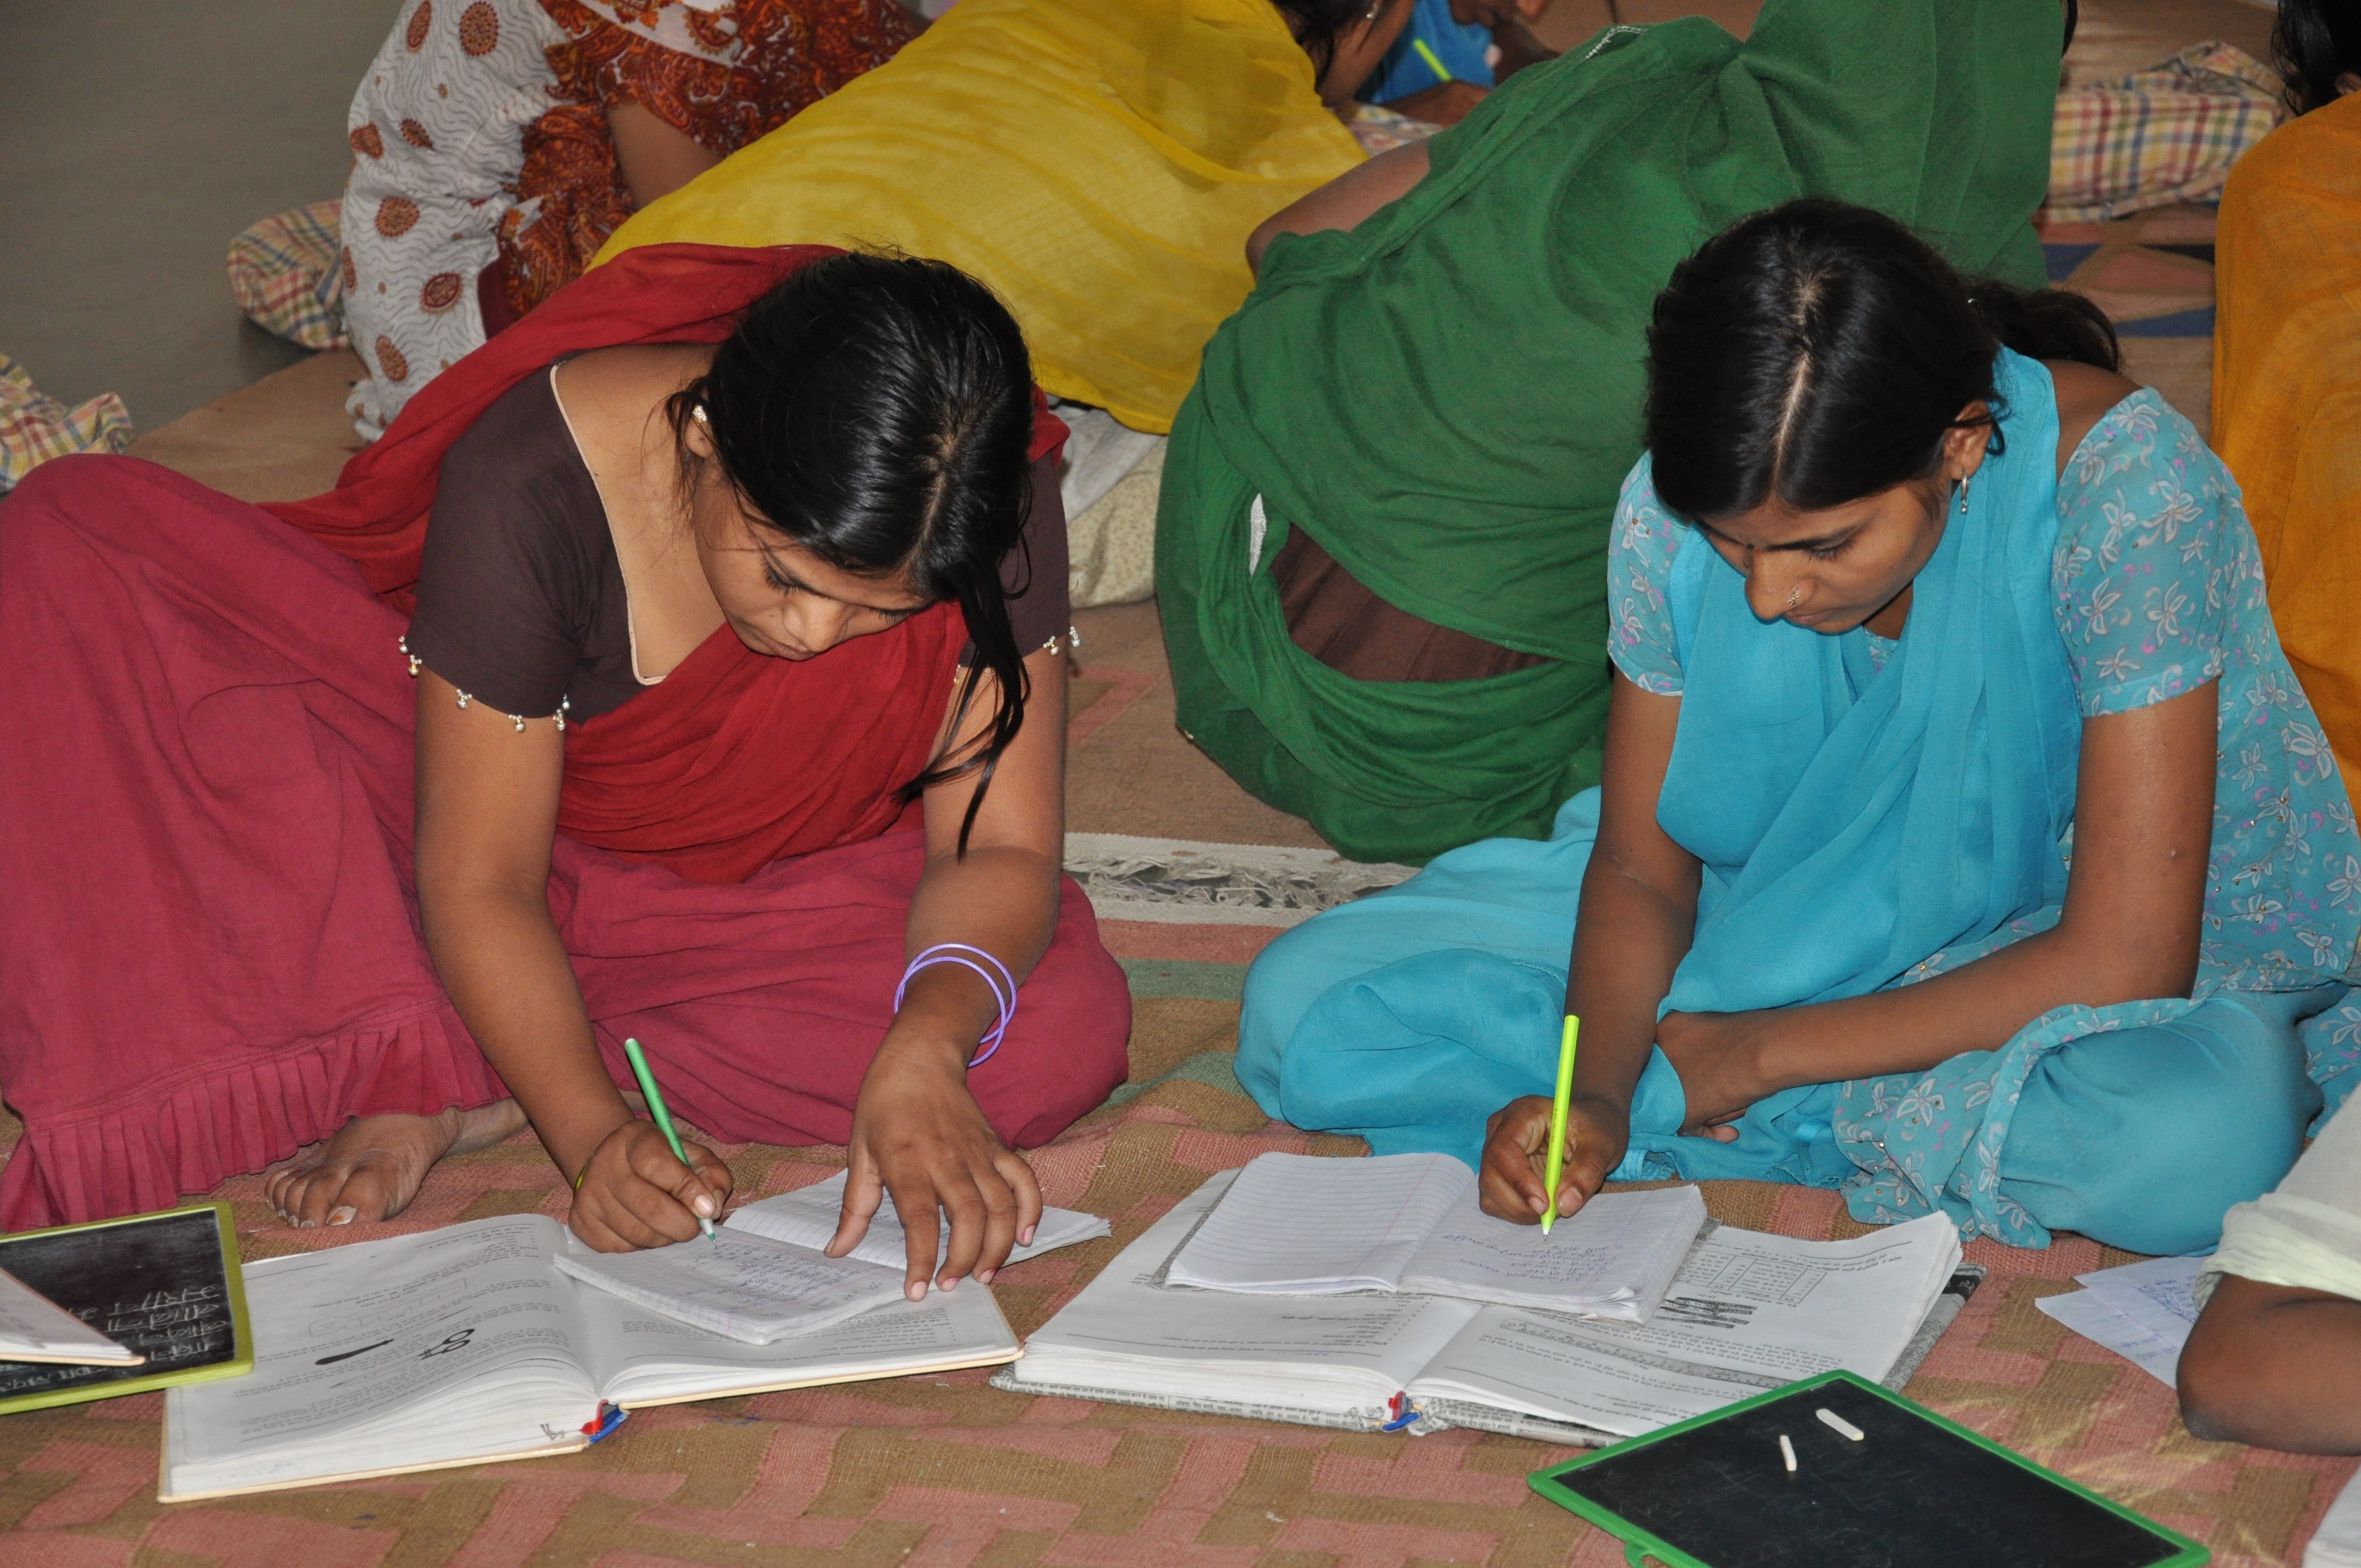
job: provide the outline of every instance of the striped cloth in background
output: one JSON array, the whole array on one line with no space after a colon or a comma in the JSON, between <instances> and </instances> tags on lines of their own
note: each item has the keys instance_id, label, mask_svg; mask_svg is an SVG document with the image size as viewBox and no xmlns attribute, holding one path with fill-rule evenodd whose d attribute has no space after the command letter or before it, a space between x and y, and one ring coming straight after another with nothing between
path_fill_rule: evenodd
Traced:
<instances>
[{"instance_id":1,"label":"striped cloth in background","mask_svg":"<svg viewBox=\"0 0 2361 1568\"><path fill-rule=\"evenodd\" d=\"M129 413L118 396L109 391L73 409L38 390L23 367L5 353L0 353L0 495L14 488L34 466L51 458L86 451L122 452L130 445L135 433Z\"/></svg>"},{"instance_id":2,"label":"striped cloth in background","mask_svg":"<svg viewBox=\"0 0 2361 1568\"><path fill-rule=\"evenodd\" d=\"M259 221L232 239L226 265L233 294L243 313L268 331L314 351L340 347L348 343L344 315L338 200L328 200L296 208Z\"/></svg>"},{"instance_id":3,"label":"striped cloth in background","mask_svg":"<svg viewBox=\"0 0 2361 1568\"><path fill-rule=\"evenodd\" d=\"M2287 117L2280 77L2232 44L2216 40L2195 44L2149 70L2060 92L2056 113L2048 199L2037 218L2049 222L2104 221L2177 202L2216 198L2233 163Z\"/></svg>"}]
</instances>

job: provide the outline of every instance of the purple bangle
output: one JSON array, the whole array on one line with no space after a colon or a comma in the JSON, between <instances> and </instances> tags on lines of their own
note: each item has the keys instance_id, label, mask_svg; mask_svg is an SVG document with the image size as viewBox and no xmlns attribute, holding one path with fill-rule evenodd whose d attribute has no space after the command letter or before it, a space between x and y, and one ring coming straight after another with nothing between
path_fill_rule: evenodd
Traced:
<instances>
[{"instance_id":1,"label":"purple bangle","mask_svg":"<svg viewBox=\"0 0 2361 1568\"><path fill-rule=\"evenodd\" d=\"M968 1065L971 1069L986 1061L995 1053L1016 1008L1017 988L1011 973L994 955L978 947L959 943L945 943L928 948L909 961L894 995L894 1010L898 1014L910 981L924 969L943 964L957 964L981 976L992 991L1000 1014L996 1022L981 1038L982 1048Z\"/></svg>"}]
</instances>

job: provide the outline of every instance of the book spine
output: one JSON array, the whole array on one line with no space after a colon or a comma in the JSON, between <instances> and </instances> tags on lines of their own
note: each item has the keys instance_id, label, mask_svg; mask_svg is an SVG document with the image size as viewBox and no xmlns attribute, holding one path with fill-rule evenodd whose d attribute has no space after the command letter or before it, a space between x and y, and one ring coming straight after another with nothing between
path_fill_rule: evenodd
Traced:
<instances>
[{"instance_id":1,"label":"book spine","mask_svg":"<svg viewBox=\"0 0 2361 1568\"><path fill-rule=\"evenodd\" d=\"M1387 1424L1387 1413L1379 1407L1345 1412L1319 1411L1263 1403L1205 1398L1181 1395L1150 1394L1031 1379L1019 1380L1012 1365L990 1377L991 1386L1012 1393L1047 1395L1196 1414L1220 1415L1356 1431L1375 1431Z\"/></svg>"}]
</instances>

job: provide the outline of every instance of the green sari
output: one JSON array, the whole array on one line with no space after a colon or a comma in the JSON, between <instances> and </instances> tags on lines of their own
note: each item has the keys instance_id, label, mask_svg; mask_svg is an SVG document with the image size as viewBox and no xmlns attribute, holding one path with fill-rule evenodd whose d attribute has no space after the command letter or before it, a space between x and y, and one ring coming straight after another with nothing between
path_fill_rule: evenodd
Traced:
<instances>
[{"instance_id":1,"label":"green sari","mask_svg":"<svg viewBox=\"0 0 2361 1568\"><path fill-rule=\"evenodd\" d=\"M2063 17L2057 0L1770 0L1744 45L1702 18L1609 31L1558 60L1522 71L1430 148L1431 170L1413 191L1351 230L1282 236L1265 256L1257 289L1213 339L1171 435L1159 521L1158 586L1182 728L1248 790L1312 823L1348 855L1417 861L1486 836L1546 837L1557 804L1598 780L1609 688L1604 558L1619 484L1641 454L1648 313L1675 264L1738 217L1807 194L1871 205L1908 224L1964 271L2038 287L2045 267L2028 220L2044 195ZM1478 681L1361 682L1329 668L1291 642L1268 568L1293 528L1302 528L1362 585L1411 615L1550 662Z\"/></svg>"}]
</instances>

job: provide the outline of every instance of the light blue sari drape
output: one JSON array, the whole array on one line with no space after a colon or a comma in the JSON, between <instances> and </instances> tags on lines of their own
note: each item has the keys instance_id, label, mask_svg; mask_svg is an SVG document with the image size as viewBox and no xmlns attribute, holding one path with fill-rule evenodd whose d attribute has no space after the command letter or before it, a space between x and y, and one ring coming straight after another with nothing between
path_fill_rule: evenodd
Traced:
<instances>
[{"instance_id":1,"label":"light blue sari drape","mask_svg":"<svg viewBox=\"0 0 2361 1568\"><path fill-rule=\"evenodd\" d=\"M1753 617L1741 576L1708 547L1680 551L1664 592L1683 673L1682 712L1658 813L1663 827L1704 862L1697 935L1663 1008L1719 1014L1863 995L1963 963L2057 922L2066 886L2081 718L2056 608L2058 422L2050 376L2039 364L2003 350L1996 370L2001 418L1995 440L1915 586L1905 633L1879 670L1863 630L1833 637ZM1588 793L1569 803L1548 846L1492 841L1444 856L1411 884L1334 912L1275 945L1249 981L1238 1070L1266 1108L1306 1124L1362 1129L1378 1152L1440 1148L1476 1162L1485 1116L1516 1094L1543 1092L1573 912L1498 908L1577 885L1597 815ZM2029 1024L1999 1050L1965 1053L1929 1071L1787 1090L1750 1108L1730 1143L1678 1135L1686 1107L1676 1072L1654 1052L1638 1087L1622 1179L1765 1178L1845 1189L1855 1216L1876 1222L1944 1210L1968 1233L2041 1246L2048 1232L2002 1188L2001 1156L2029 1074L2049 1050L2092 1034L2180 1021L2219 991L2222 971L2209 961L2191 998L2059 1009ZM1367 953L1367 970L1322 991L1279 984L1278 972L1322 942ZM2342 992L2332 987L2312 1000L2254 998L2282 1032ZM1518 930L1507 944L1474 935L1477 925L1506 920ZM1434 934L1466 925L1469 946L1445 951Z\"/></svg>"}]
</instances>

